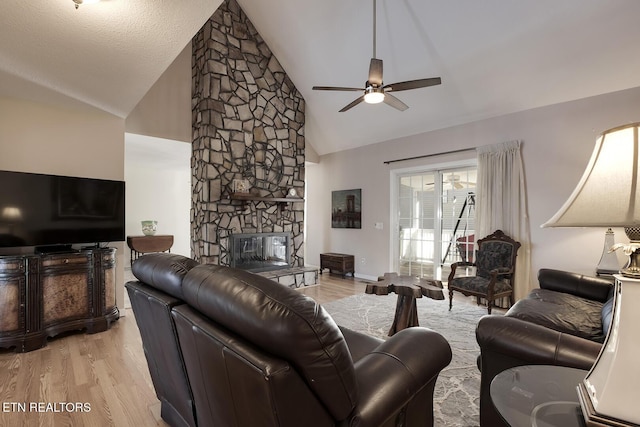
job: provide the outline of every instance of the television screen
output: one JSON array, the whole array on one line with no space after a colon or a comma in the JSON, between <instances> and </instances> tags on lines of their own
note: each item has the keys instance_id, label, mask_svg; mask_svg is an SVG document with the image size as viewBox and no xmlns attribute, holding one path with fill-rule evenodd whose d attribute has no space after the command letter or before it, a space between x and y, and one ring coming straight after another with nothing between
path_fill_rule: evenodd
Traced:
<instances>
[{"instance_id":1,"label":"television screen","mask_svg":"<svg viewBox=\"0 0 640 427\"><path fill-rule=\"evenodd\" d=\"M0 247L62 245L121 241L125 240L124 211L124 194L125 186L123 181L105 180L18 172L0 171Z\"/></svg>"}]
</instances>

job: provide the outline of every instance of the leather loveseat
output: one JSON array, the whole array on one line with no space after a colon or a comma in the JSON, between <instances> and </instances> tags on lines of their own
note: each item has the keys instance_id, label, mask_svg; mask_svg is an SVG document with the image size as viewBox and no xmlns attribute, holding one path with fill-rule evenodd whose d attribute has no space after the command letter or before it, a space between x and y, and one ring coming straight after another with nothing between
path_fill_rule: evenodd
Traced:
<instances>
[{"instance_id":1,"label":"leather loveseat","mask_svg":"<svg viewBox=\"0 0 640 427\"><path fill-rule=\"evenodd\" d=\"M481 371L480 408L480 425L485 427L507 426L495 409L490 396L490 383L498 373L515 366L539 364L564 366L588 370L593 364L601 348L611 320L613 285L611 280L550 269L541 269L538 275L539 287L509 309L505 315L483 316L477 325L476 336L481 352L478 363Z\"/></svg>"},{"instance_id":2,"label":"leather loveseat","mask_svg":"<svg viewBox=\"0 0 640 427\"><path fill-rule=\"evenodd\" d=\"M258 275L224 266L198 265L192 260L178 255L162 253L146 255L134 262L132 270L138 280L126 284L141 335L144 349L156 392L162 403L162 418L173 426L397 426L433 426L433 391L438 374L451 360L450 346L442 336L433 331L418 327L404 330L385 341L337 326L322 307L304 294Z\"/></svg>"}]
</instances>

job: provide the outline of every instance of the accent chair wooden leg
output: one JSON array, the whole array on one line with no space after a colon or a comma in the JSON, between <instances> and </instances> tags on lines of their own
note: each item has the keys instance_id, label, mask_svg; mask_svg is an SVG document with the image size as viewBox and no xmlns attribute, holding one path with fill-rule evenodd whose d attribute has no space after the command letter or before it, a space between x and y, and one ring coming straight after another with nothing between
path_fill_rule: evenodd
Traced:
<instances>
[{"instance_id":1,"label":"accent chair wooden leg","mask_svg":"<svg viewBox=\"0 0 640 427\"><path fill-rule=\"evenodd\" d=\"M487 306L488 314L491 314L492 308L492 302L494 301L488 300L487 302Z\"/></svg>"},{"instance_id":2,"label":"accent chair wooden leg","mask_svg":"<svg viewBox=\"0 0 640 427\"><path fill-rule=\"evenodd\" d=\"M449 311L451 311L452 307L453 291L452 289L449 289Z\"/></svg>"}]
</instances>

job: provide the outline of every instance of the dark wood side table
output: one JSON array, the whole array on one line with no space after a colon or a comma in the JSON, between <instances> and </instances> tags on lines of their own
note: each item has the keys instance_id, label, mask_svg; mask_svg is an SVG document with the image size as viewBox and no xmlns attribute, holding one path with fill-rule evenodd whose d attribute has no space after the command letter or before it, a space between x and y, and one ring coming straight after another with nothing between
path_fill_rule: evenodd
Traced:
<instances>
[{"instance_id":1,"label":"dark wood side table","mask_svg":"<svg viewBox=\"0 0 640 427\"><path fill-rule=\"evenodd\" d=\"M335 272L341 274L344 278L349 272L353 277L354 273L354 256L352 255L337 253L324 253L320 255L320 274L325 268L330 270L330 273Z\"/></svg>"},{"instance_id":2,"label":"dark wood side table","mask_svg":"<svg viewBox=\"0 0 640 427\"><path fill-rule=\"evenodd\" d=\"M527 365L508 369L495 376L490 387L490 393L493 404L502 418L512 427L528 427L532 426L547 427L585 427L577 391L577 386L585 377L589 371L561 366L541 365Z\"/></svg>"},{"instance_id":3,"label":"dark wood side table","mask_svg":"<svg viewBox=\"0 0 640 427\"><path fill-rule=\"evenodd\" d=\"M174 235L155 235L153 236L127 236L127 244L131 251L131 264L142 255L146 253L163 252L170 252L170 248L172 247L174 240Z\"/></svg>"},{"instance_id":4,"label":"dark wood side table","mask_svg":"<svg viewBox=\"0 0 640 427\"><path fill-rule=\"evenodd\" d=\"M398 295L393 323L387 335L391 336L403 329L414 326L419 326L416 302L416 298L426 297L437 300L444 300L443 286L441 281L421 278L410 276L401 276L396 273L386 273L375 283L368 283L364 293L379 295L387 295L394 292Z\"/></svg>"}]
</instances>

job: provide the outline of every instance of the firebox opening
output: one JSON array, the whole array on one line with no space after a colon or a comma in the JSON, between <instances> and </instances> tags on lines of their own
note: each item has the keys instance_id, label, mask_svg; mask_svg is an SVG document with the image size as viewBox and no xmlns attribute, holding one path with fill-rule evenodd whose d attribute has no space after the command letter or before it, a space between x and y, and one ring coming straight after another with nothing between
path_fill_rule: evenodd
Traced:
<instances>
[{"instance_id":1,"label":"firebox opening","mask_svg":"<svg viewBox=\"0 0 640 427\"><path fill-rule=\"evenodd\" d=\"M285 232L281 233L253 233L231 234L231 255L230 266L254 272L259 272L286 268L290 267L290 233Z\"/></svg>"}]
</instances>

